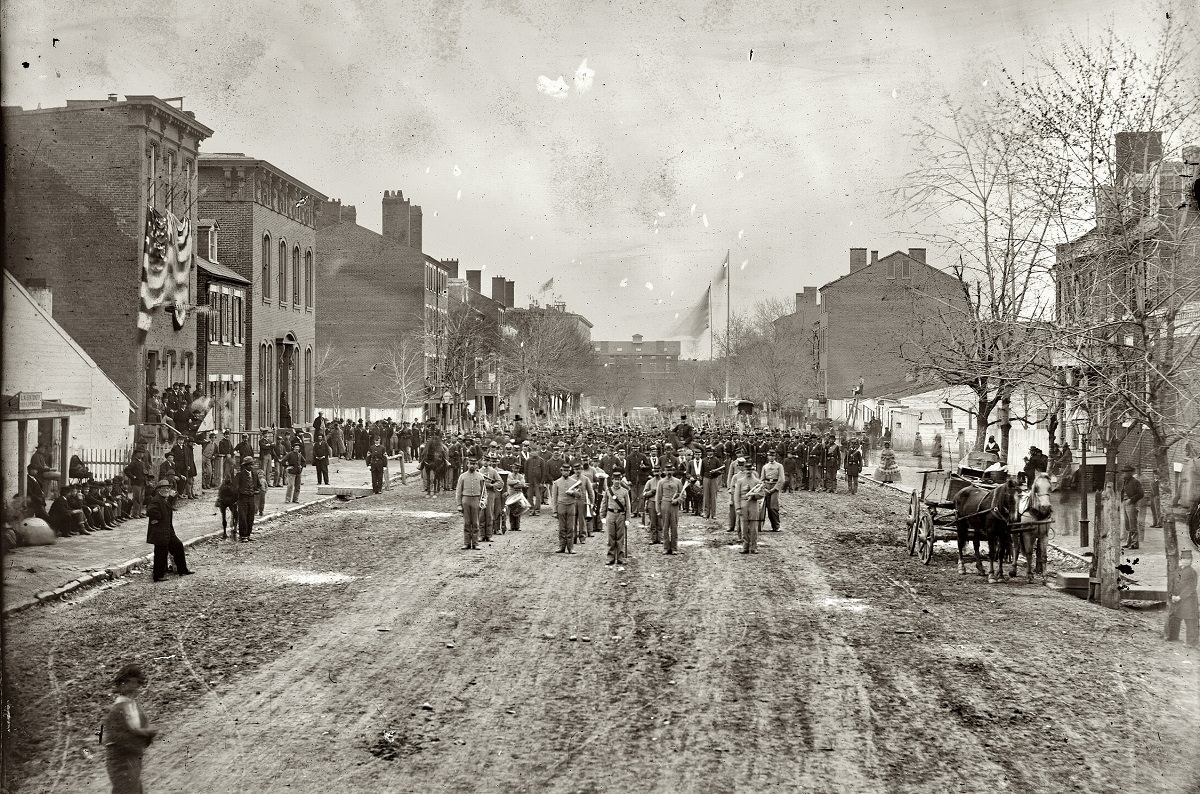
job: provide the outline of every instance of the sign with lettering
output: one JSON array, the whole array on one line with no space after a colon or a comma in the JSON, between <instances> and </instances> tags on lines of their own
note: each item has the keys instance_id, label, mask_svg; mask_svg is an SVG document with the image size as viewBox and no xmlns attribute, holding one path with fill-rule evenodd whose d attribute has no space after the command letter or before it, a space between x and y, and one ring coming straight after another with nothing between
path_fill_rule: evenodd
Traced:
<instances>
[{"instance_id":1,"label":"sign with lettering","mask_svg":"<svg viewBox=\"0 0 1200 794\"><path fill-rule=\"evenodd\" d=\"M42 407L42 392L19 392L17 396L18 398L18 410L40 410Z\"/></svg>"}]
</instances>

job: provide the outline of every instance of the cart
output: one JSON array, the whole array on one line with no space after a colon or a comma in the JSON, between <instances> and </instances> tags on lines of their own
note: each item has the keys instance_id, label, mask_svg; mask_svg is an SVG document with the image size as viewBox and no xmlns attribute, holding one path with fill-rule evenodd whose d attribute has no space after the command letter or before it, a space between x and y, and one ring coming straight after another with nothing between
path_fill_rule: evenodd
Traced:
<instances>
[{"instance_id":1,"label":"cart","mask_svg":"<svg viewBox=\"0 0 1200 794\"><path fill-rule=\"evenodd\" d=\"M957 515L954 504L955 497L960 490L968 486L995 487L992 483L942 469L918 471L922 476L921 489L912 491L906 519L908 530L908 548L910 556L917 555L923 564L928 565L932 557L933 545L940 531L943 537L952 533L957 540Z\"/></svg>"}]
</instances>

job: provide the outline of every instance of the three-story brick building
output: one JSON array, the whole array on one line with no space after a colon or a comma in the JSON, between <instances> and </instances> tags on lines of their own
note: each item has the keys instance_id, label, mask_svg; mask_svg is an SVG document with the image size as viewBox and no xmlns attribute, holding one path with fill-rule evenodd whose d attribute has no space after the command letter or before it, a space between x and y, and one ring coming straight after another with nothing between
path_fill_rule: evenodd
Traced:
<instances>
[{"instance_id":1,"label":"three-story brick building","mask_svg":"<svg viewBox=\"0 0 1200 794\"><path fill-rule=\"evenodd\" d=\"M219 227L221 263L249 282L244 313L244 381L219 381L210 385L241 406L243 428L305 425L314 417L317 312L316 301L316 209L327 197L269 162L239 153L204 154L199 162L200 213Z\"/></svg>"}]
</instances>

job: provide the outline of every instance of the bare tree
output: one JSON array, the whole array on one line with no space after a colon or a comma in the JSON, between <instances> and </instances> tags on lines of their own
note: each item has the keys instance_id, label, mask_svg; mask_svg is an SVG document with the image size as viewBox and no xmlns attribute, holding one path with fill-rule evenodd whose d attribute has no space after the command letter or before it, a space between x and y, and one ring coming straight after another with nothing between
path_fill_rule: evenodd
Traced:
<instances>
[{"instance_id":1,"label":"bare tree","mask_svg":"<svg viewBox=\"0 0 1200 794\"><path fill-rule=\"evenodd\" d=\"M345 362L344 358L336 352L331 343L327 343L319 352L315 360L313 377L315 391L320 394L329 394L330 406L336 416L340 410L342 389L341 377L343 373Z\"/></svg>"},{"instance_id":2,"label":"bare tree","mask_svg":"<svg viewBox=\"0 0 1200 794\"><path fill-rule=\"evenodd\" d=\"M532 307L528 309L509 310L504 319L514 333L506 338L502 384L510 392L525 388L536 410L550 403L565 404L597 383L596 357L590 341L573 315L550 307Z\"/></svg>"},{"instance_id":3,"label":"bare tree","mask_svg":"<svg viewBox=\"0 0 1200 794\"><path fill-rule=\"evenodd\" d=\"M916 223L912 232L948 252L958 287L948 291L935 281L911 284L910 293L937 311L913 310L914 332L900 350L917 378L971 388L975 405L960 406L978 417L976 447L983 448L992 412L999 407L1001 460L1007 455L1013 395L1022 384L1044 380L1050 363L1043 343L1038 345L1051 304L1049 287L1053 260L1054 190L1037 183L1029 169L1040 153L1035 139L1023 125L1021 114L1011 102L1000 102L985 108L968 109L946 98L932 120L922 121L912 138L918 163L897 193L901 212Z\"/></svg>"},{"instance_id":4,"label":"bare tree","mask_svg":"<svg viewBox=\"0 0 1200 794\"><path fill-rule=\"evenodd\" d=\"M375 398L385 404L393 405L402 411L413 406L421 404L426 395L424 340L418 335L409 335L393 343L380 361L371 366L371 371L383 376L373 390Z\"/></svg>"}]
</instances>

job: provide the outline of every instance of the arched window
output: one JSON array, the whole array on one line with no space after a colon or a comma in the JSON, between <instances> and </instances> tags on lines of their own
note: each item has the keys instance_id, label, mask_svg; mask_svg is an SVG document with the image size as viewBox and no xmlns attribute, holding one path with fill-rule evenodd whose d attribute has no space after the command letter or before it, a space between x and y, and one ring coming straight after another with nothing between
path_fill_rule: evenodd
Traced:
<instances>
[{"instance_id":1,"label":"arched window","mask_svg":"<svg viewBox=\"0 0 1200 794\"><path fill-rule=\"evenodd\" d=\"M306 347L304 357L304 371L303 375L304 381L305 421L311 419L315 415L313 404L313 352L311 347Z\"/></svg>"},{"instance_id":2,"label":"arched window","mask_svg":"<svg viewBox=\"0 0 1200 794\"><path fill-rule=\"evenodd\" d=\"M263 300L266 301L271 298L271 286L272 278L271 261L272 247L270 234L268 233L262 237L261 256L261 287Z\"/></svg>"},{"instance_id":3,"label":"arched window","mask_svg":"<svg viewBox=\"0 0 1200 794\"><path fill-rule=\"evenodd\" d=\"M301 295L300 266L300 249L298 245L293 247L292 257L292 304L297 307L300 305Z\"/></svg>"},{"instance_id":4,"label":"arched window","mask_svg":"<svg viewBox=\"0 0 1200 794\"><path fill-rule=\"evenodd\" d=\"M286 240L280 239L278 249L278 297L281 302L287 300L287 267L288 261Z\"/></svg>"},{"instance_id":5,"label":"arched window","mask_svg":"<svg viewBox=\"0 0 1200 794\"><path fill-rule=\"evenodd\" d=\"M258 419L259 427L267 427L267 397L269 393L267 389L268 356L266 343L261 343L259 354L259 369L257 386L258 390Z\"/></svg>"},{"instance_id":6,"label":"arched window","mask_svg":"<svg viewBox=\"0 0 1200 794\"><path fill-rule=\"evenodd\" d=\"M311 309L314 304L314 270L313 253L312 249L307 249L305 253L305 266L304 270L305 284L305 307Z\"/></svg>"}]
</instances>

